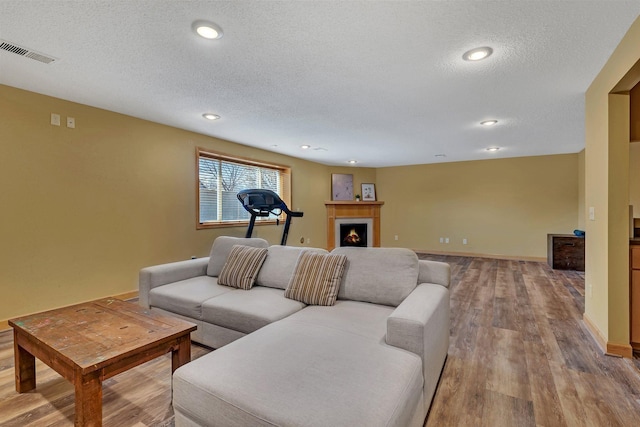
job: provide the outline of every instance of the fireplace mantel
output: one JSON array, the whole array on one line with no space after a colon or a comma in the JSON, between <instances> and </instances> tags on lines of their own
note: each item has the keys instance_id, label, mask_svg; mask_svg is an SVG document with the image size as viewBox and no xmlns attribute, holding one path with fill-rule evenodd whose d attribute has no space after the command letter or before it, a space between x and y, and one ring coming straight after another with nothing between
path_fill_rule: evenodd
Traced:
<instances>
[{"instance_id":1,"label":"fireplace mantel","mask_svg":"<svg viewBox=\"0 0 640 427\"><path fill-rule=\"evenodd\" d=\"M384 202L378 201L367 202L363 201L359 202L351 201L325 201L327 213L327 249L330 251L336 247L335 240L335 220L343 218L371 218L373 221L373 238L372 247L380 247L380 209Z\"/></svg>"}]
</instances>

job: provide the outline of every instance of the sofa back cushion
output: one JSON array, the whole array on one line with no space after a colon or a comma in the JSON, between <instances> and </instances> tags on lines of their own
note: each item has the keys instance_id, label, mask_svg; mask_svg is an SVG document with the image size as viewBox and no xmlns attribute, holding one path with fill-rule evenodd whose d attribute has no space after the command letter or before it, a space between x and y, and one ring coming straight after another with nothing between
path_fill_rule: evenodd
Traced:
<instances>
[{"instance_id":1,"label":"sofa back cushion","mask_svg":"<svg viewBox=\"0 0 640 427\"><path fill-rule=\"evenodd\" d=\"M273 245L269 247L267 257L258 274L255 284L261 286L282 289L286 289L291 278L299 256L303 251L310 251L316 253L329 253L325 249L297 247Z\"/></svg>"},{"instance_id":2,"label":"sofa back cushion","mask_svg":"<svg viewBox=\"0 0 640 427\"><path fill-rule=\"evenodd\" d=\"M417 255L412 250L401 248L365 248L341 247L333 250L331 254L342 254L347 256L347 262L338 295L338 299L361 301L392 306L398 306L413 290L417 285L419 269Z\"/></svg>"},{"instance_id":3,"label":"sofa back cushion","mask_svg":"<svg viewBox=\"0 0 640 427\"><path fill-rule=\"evenodd\" d=\"M207 275L215 277L219 276L230 252L234 245L241 245L260 248L267 248L269 245L266 240L259 238L241 238L226 236L218 236L215 240L212 246L209 263L207 270Z\"/></svg>"}]
</instances>

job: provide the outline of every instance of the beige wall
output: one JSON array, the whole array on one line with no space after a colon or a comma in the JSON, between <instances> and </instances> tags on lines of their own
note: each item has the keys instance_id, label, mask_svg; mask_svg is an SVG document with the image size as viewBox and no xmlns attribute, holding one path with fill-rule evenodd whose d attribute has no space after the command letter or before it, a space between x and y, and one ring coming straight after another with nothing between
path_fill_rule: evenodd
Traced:
<instances>
[{"instance_id":1,"label":"beige wall","mask_svg":"<svg viewBox=\"0 0 640 427\"><path fill-rule=\"evenodd\" d=\"M640 83L636 83L634 87L629 91L630 99L630 141L640 142Z\"/></svg>"},{"instance_id":2,"label":"beige wall","mask_svg":"<svg viewBox=\"0 0 640 427\"><path fill-rule=\"evenodd\" d=\"M629 209L628 205L629 185L629 99L628 95L611 94L609 98L609 156L610 166L608 179L609 185L609 200L608 211L609 225L608 229L609 273L608 303L609 323L608 338L609 342L629 345L629 248L628 244L629 232ZM621 307L627 308L621 311Z\"/></svg>"},{"instance_id":3,"label":"beige wall","mask_svg":"<svg viewBox=\"0 0 640 427\"><path fill-rule=\"evenodd\" d=\"M585 149L578 153L578 229L585 230L585 217L586 213L585 200Z\"/></svg>"},{"instance_id":4,"label":"beige wall","mask_svg":"<svg viewBox=\"0 0 640 427\"><path fill-rule=\"evenodd\" d=\"M480 254L526 258L546 258L547 233L570 233L578 226L578 154L489 160L384 168L377 170L378 195L385 203L382 209L382 245L387 246L403 246L420 250ZM449 237L450 244L439 244L439 237ZM468 245L462 245L463 238L468 239Z\"/></svg>"},{"instance_id":5,"label":"beige wall","mask_svg":"<svg viewBox=\"0 0 640 427\"><path fill-rule=\"evenodd\" d=\"M634 142L630 144L629 159L629 204L633 206L634 214L634 218L640 218L640 142Z\"/></svg>"},{"instance_id":6,"label":"beige wall","mask_svg":"<svg viewBox=\"0 0 640 427\"><path fill-rule=\"evenodd\" d=\"M288 244L300 245L300 237L310 238L308 245L324 246L326 237L324 200L330 199L330 172L328 167L89 107L0 85L0 180L3 184L0 196L2 214L0 224L0 321L15 316L105 296L137 291L137 278L140 267L166 262L206 256L214 238L222 234L244 236L245 227L204 230L195 230L195 147L200 146L227 153L292 166L293 208L304 210L304 217L293 219ZM279 244L283 225L257 226L253 234ZM51 112L76 117L76 129L49 125Z\"/></svg>"},{"instance_id":7,"label":"beige wall","mask_svg":"<svg viewBox=\"0 0 640 427\"><path fill-rule=\"evenodd\" d=\"M628 94L610 95L611 91L640 58L640 17L634 23L587 91L585 101L586 145L585 166L585 206L595 208L595 220L586 219L587 244L586 248L585 317L608 344L614 346L629 347L628 300L628 215L629 183L629 105Z\"/></svg>"},{"instance_id":8,"label":"beige wall","mask_svg":"<svg viewBox=\"0 0 640 427\"><path fill-rule=\"evenodd\" d=\"M355 193L359 193L360 183L375 183L378 199L386 202L382 210L382 244L426 250L540 258L546 257L546 233L570 233L577 225L579 158L578 154L389 168L330 167L261 150L5 86L0 86L0 113L6 118L0 122L0 178L4 184L1 195L3 214L0 224L0 287L0 321L15 316L105 296L137 291L137 277L140 267L207 255L213 239L220 234L244 236L245 227L195 230L195 147L200 146L234 155L292 166L293 209L304 211L304 217L293 221L288 243L324 247L326 243L326 210L323 202L331 198L331 173L353 173ZM282 226L257 226L254 234L275 243L280 241ZM49 124L51 112L76 118L77 128L56 127ZM437 243L440 236L451 238L448 246ZM462 238L469 239L469 245L461 245Z\"/></svg>"}]
</instances>

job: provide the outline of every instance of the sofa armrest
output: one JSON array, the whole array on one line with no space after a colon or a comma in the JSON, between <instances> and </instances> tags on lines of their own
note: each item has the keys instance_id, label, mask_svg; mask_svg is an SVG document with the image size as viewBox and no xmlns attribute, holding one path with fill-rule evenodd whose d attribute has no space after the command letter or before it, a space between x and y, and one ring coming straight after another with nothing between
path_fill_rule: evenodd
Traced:
<instances>
[{"instance_id":1,"label":"sofa armrest","mask_svg":"<svg viewBox=\"0 0 640 427\"><path fill-rule=\"evenodd\" d=\"M443 262L424 260L419 260L419 269L418 284L425 283L431 283L440 285L448 288L450 284L451 272L449 264Z\"/></svg>"},{"instance_id":2,"label":"sofa armrest","mask_svg":"<svg viewBox=\"0 0 640 427\"><path fill-rule=\"evenodd\" d=\"M199 276L205 276L209 262L209 257L204 257L191 260L182 261L164 264L143 268L139 274L139 304L145 308L149 308L149 293L153 288L167 284Z\"/></svg>"},{"instance_id":3,"label":"sofa armrest","mask_svg":"<svg viewBox=\"0 0 640 427\"><path fill-rule=\"evenodd\" d=\"M387 320L387 326L386 343L393 346L409 351L421 357L423 364L423 371L425 398L430 401L438 381L439 376L448 352L450 327L450 319L449 290L445 287L438 284L425 283L417 286L411 294L390 314Z\"/></svg>"}]
</instances>

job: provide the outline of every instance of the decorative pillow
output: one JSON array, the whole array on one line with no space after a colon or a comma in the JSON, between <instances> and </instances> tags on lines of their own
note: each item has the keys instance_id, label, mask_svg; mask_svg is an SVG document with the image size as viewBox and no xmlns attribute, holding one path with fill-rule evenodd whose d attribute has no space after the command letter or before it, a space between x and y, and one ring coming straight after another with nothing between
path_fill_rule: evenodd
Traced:
<instances>
[{"instance_id":1,"label":"decorative pillow","mask_svg":"<svg viewBox=\"0 0 640 427\"><path fill-rule=\"evenodd\" d=\"M267 248L257 248L240 245L234 245L231 250L227 259L218 278L218 284L246 290L251 289L258 273L267 255Z\"/></svg>"},{"instance_id":2,"label":"decorative pillow","mask_svg":"<svg viewBox=\"0 0 640 427\"><path fill-rule=\"evenodd\" d=\"M310 305L334 305L337 297L347 257L344 255L321 254L307 251L300 254L292 276L284 295L287 298L297 300Z\"/></svg>"}]
</instances>

